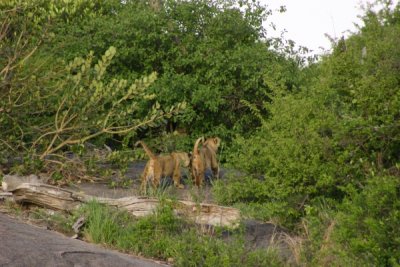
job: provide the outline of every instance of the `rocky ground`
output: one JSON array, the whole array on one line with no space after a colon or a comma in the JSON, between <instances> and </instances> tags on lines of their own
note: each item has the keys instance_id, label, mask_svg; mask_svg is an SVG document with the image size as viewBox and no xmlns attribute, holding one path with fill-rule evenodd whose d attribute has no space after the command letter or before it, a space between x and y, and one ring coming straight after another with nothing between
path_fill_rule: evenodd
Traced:
<instances>
[{"instance_id":1,"label":"rocky ground","mask_svg":"<svg viewBox=\"0 0 400 267\"><path fill-rule=\"evenodd\" d=\"M0 212L0 231L2 238L0 245L0 266L118 266L160 266L161 263L132 257L77 240L66 237L51 230L58 230L52 227L51 222L30 220L28 216L19 216L20 222ZM69 185L68 189L84 192L85 194L102 197L117 198L139 194L140 176L146 162L139 162L131 163L124 178L116 177L108 181L92 183L84 183ZM289 258L293 257L288 245L285 241L288 236L284 230L271 223L265 223L252 220L244 220L246 245L251 249L260 248L268 248L272 243L280 248L284 257ZM178 189L173 186L171 180L164 181L164 189L160 192L168 197L187 200L200 200L207 203L213 203L210 182L200 190L190 185L190 181L184 176L185 189ZM25 224L20 220L29 220L29 222L41 227ZM230 233L226 232L224 237L228 242ZM221 172L222 179L227 172L224 168Z\"/></svg>"},{"instance_id":2,"label":"rocky ground","mask_svg":"<svg viewBox=\"0 0 400 267\"><path fill-rule=\"evenodd\" d=\"M0 266L33 266L57 266L61 267L66 266L91 266L95 267L124 266L157 267L166 265L160 262L157 262L121 253L92 244L75 239L69 238L63 235L45 228L25 223L4 213L0 213L0 234L1 238L0 247Z\"/></svg>"}]
</instances>

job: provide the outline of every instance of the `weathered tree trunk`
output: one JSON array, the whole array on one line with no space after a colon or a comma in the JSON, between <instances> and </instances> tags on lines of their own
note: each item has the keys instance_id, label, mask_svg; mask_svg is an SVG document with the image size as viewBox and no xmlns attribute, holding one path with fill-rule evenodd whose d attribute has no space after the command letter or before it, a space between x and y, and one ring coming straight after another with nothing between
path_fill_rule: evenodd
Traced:
<instances>
[{"instance_id":1,"label":"weathered tree trunk","mask_svg":"<svg viewBox=\"0 0 400 267\"><path fill-rule=\"evenodd\" d=\"M96 197L49 185L42 183L37 177L33 175L26 177L7 175L3 177L2 187L5 192L12 192L14 200L19 203L30 203L47 208L67 211L71 211L83 203L86 203L93 200L115 207L125 209L135 216L141 217L153 213L159 203L158 199L138 196L126 197L117 199ZM200 203L200 204L189 201L171 201L176 213L183 217L192 219L195 223L203 225L224 226L235 228L237 226L240 218L240 213L237 209L210 204Z\"/></svg>"}]
</instances>

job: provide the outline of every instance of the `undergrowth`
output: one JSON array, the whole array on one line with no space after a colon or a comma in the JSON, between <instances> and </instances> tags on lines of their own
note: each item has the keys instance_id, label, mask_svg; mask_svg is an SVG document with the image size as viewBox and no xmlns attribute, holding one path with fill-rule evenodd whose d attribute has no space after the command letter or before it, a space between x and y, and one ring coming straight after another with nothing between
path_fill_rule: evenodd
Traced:
<instances>
[{"instance_id":1,"label":"undergrowth","mask_svg":"<svg viewBox=\"0 0 400 267\"><path fill-rule=\"evenodd\" d=\"M228 242L222 239L221 231L215 231L212 235L205 233L199 228L189 222L177 217L169 203L161 203L157 210L151 215L141 218L135 218L127 212L108 207L95 202L91 202L83 206L78 212L85 215L87 220L84 230L84 237L94 243L100 243L126 252L173 262L175 266L284 266L283 262L275 250L250 250L245 247L242 233L233 233Z\"/></svg>"}]
</instances>

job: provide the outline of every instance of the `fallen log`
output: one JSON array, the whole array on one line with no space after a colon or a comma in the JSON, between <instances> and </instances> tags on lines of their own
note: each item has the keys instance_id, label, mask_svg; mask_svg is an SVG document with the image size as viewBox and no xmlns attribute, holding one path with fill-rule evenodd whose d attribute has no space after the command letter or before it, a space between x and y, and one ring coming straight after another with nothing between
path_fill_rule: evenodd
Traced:
<instances>
[{"instance_id":1,"label":"fallen log","mask_svg":"<svg viewBox=\"0 0 400 267\"><path fill-rule=\"evenodd\" d=\"M126 210L135 216L140 217L152 214L160 202L155 198L136 196L114 199L110 198L96 197L46 184L41 181L38 177L33 175L28 176L4 175L2 183L3 191L11 192L14 200L18 203L31 203L42 207L70 212L83 204L94 200L100 203ZM179 201L170 201L177 215L193 220L196 223L202 225L223 226L233 228L237 227L240 219L240 211L234 208L204 203L197 203L189 201L177 200Z\"/></svg>"}]
</instances>

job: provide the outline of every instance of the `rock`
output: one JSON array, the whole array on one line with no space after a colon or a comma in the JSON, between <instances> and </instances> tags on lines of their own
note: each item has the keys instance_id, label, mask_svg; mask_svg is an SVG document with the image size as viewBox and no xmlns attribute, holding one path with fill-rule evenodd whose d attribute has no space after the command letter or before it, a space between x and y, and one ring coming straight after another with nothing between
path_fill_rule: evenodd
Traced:
<instances>
[{"instance_id":1,"label":"rock","mask_svg":"<svg viewBox=\"0 0 400 267\"><path fill-rule=\"evenodd\" d=\"M158 267L167 265L149 260L143 259L111 250L107 250L93 244L89 244L82 241L66 237L58 233L47 230L20 222L4 214L0 213L0 233L1 237L0 248L0 266L49 266L68 267L72 266L105 267L113 266L124 267Z\"/></svg>"}]
</instances>

